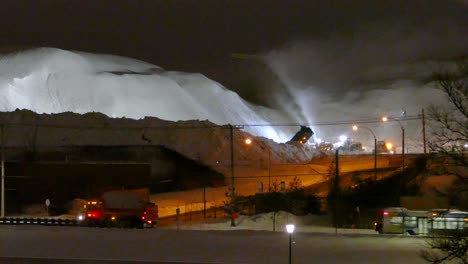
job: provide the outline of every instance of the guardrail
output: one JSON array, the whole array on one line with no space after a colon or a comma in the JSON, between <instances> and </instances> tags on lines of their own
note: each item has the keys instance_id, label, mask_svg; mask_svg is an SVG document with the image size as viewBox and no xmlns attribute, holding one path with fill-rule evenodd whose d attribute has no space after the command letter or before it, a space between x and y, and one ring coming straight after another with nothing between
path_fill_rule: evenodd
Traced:
<instances>
[{"instance_id":1,"label":"guardrail","mask_svg":"<svg viewBox=\"0 0 468 264\"><path fill-rule=\"evenodd\" d=\"M0 218L0 225L37 225L58 226L78 226L80 225L78 221L77 220L63 219L38 218Z\"/></svg>"}]
</instances>

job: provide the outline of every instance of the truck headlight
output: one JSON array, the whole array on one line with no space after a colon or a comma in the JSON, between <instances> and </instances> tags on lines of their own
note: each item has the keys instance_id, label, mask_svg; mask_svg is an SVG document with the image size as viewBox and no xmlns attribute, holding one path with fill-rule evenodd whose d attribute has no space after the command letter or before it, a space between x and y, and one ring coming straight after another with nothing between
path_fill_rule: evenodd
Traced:
<instances>
[{"instance_id":1,"label":"truck headlight","mask_svg":"<svg viewBox=\"0 0 468 264\"><path fill-rule=\"evenodd\" d=\"M84 215L83 214L79 214L77 217L78 222L79 221L82 221L84 219Z\"/></svg>"}]
</instances>

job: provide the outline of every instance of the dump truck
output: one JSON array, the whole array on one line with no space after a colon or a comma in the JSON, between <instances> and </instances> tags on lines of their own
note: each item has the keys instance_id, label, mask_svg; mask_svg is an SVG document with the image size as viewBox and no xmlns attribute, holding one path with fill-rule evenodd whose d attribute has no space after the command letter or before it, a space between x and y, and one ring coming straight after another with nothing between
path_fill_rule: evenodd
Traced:
<instances>
[{"instance_id":1,"label":"dump truck","mask_svg":"<svg viewBox=\"0 0 468 264\"><path fill-rule=\"evenodd\" d=\"M149 190L145 188L139 189L113 190L105 192L101 195L100 199L90 200L85 203L83 212L79 217L83 226L116 227L134 227L139 228L148 227L152 227L157 224L158 218L158 206L149 200Z\"/></svg>"},{"instance_id":2,"label":"dump truck","mask_svg":"<svg viewBox=\"0 0 468 264\"><path fill-rule=\"evenodd\" d=\"M301 126L300 129L287 143L297 143L304 144L313 136L314 132L310 128L305 126Z\"/></svg>"}]
</instances>

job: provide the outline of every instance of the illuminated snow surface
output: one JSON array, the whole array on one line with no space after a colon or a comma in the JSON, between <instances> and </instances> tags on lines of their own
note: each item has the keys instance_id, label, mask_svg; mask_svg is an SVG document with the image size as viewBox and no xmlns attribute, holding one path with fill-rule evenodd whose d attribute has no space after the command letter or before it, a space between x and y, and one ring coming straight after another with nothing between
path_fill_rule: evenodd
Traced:
<instances>
[{"instance_id":1,"label":"illuminated snow surface","mask_svg":"<svg viewBox=\"0 0 468 264\"><path fill-rule=\"evenodd\" d=\"M28 109L38 113L51 113L72 112L77 113L100 112L112 117L124 117L136 119L152 116L171 121L186 120L208 120L219 125L228 124L240 125L245 124L262 124L291 122L286 116L277 111L254 105L245 101L234 92L200 74L166 71L157 66L137 60L118 56L94 54L50 48L41 48L0 56L0 111L6 112L18 109ZM272 139L278 142L284 142L291 138L291 133L286 134L274 127L245 127L247 132Z\"/></svg>"}]
</instances>

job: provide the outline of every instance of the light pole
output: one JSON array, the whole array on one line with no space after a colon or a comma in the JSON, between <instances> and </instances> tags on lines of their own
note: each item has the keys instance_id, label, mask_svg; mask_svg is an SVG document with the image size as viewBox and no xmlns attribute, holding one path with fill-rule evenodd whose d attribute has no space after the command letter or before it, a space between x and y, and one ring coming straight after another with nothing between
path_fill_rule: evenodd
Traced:
<instances>
[{"instance_id":1,"label":"light pole","mask_svg":"<svg viewBox=\"0 0 468 264\"><path fill-rule=\"evenodd\" d=\"M359 126L355 125L351 128L356 131L359 129L357 128L362 128L368 130L373 135L374 141L374 181L378 180L377 179L377 140L374 132L369 128L365 126Z\"/></svg>"},{"instance_id":2,"label":"light pole","mask_svg":"<svg viewBox=\"0 0 468 264\"><path fill-rule=\"evenodd\" d=\"M268 148L268 192L272 191L271 190L271 148ZM244 140L244 143L247 145L251 145L253 141L249 138L248 138ZM262 146L259 147L263 150L266 149Z\"/></svg>"},{"instance_id":3,"label":"light pole","mask_svg":"<svg viewBox=\"0 0 468 264\"><path fill-rule=\"evenodd\" d=\"M338 201L340 192L339 179L339 151L342 147L338 147L335 152L335 179L333 190L334 192L334 202L333 200L334 208L334 216L335 232L336 236L338 233L338 211L339 213L338 205Z\"/></svg>"},{"instance_id":4,"label":"light pole","mask_svg":"<svg viewBox=\"0 0 468 264\"><path fill-rule=\"evenodd\" d=\"M401 200L401 196L402 180L403 176L404 178L405 170L405 129L403 125L401 124L400 120L392 118L392 120L397 121L399 124L401 129L402 147L402 174L400 177L400 181L399 183L400 185L398 189L399 200ZM384 116L382 119L383 122L387 122L388 120L388 118ZM400 204L400 201L398 201L398 204Z\"/></svg>"},{"instance_id":5,"label":"light pole","mask_svg":"<svg viewBox=\"0 0 468 264\"><path fill-rule=\"evenodd\" d=\"M287 227L286 228L288 235L289 233L289 264L293 263L292 262L292 233L294 232L295 226L294 224L289 224L285 226Z\"/></svg>"},{"instance_id":6,"label":"light pole","mask_svg":"<svg viewBox=\"0 0 468 264\"><path fill-rule=\"evenodd\" d=\"M391 118L391 120L396 121L399 123L401 129L402 147L402 172L404 172L405 168L405 129L400 120L393 118ZM386 122L390 119L388 118L384 116L382 119L383 122Z\"/></svg>"}]
</instances>

